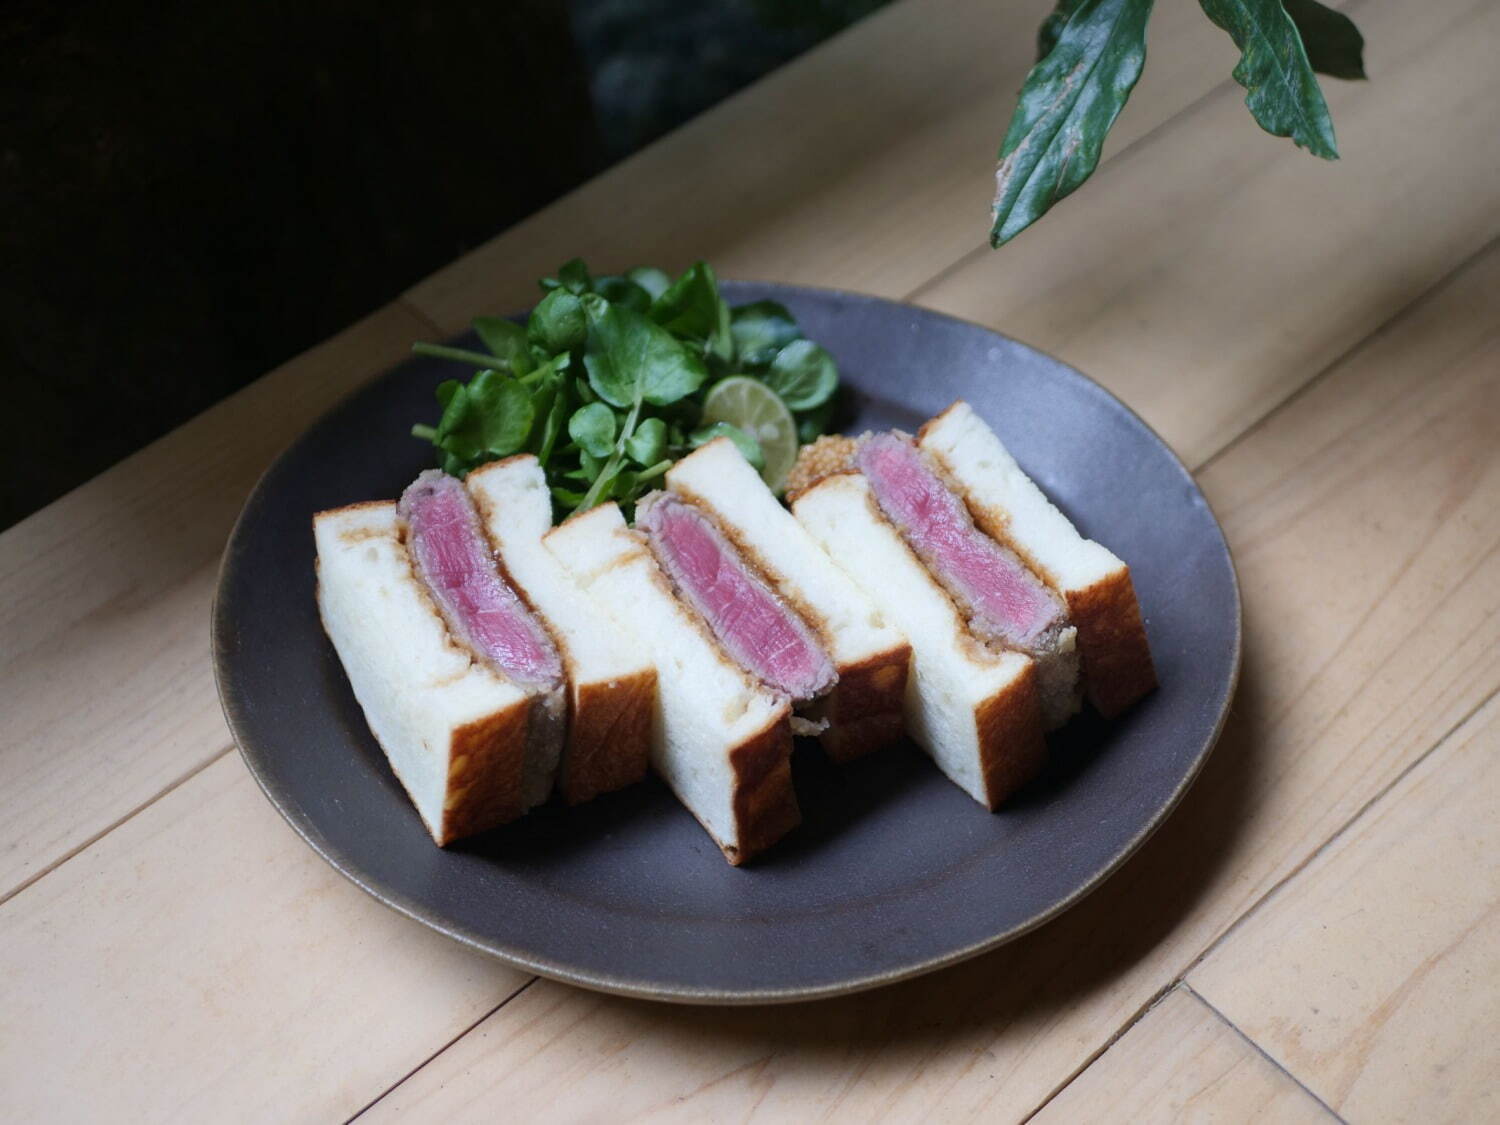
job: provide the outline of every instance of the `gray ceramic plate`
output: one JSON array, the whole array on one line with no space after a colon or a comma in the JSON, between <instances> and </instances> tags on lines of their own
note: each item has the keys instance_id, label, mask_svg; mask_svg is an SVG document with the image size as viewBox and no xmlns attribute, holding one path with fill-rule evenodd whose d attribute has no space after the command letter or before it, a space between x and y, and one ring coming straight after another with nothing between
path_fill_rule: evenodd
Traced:
<instances>
[{"instance_id":1,"label":"gray ceramic plate","mask_svg":"<svg viewBox=\"0 0 1500 1125\"><path fill-rule=\"evenodd\" d=\"M224 709L244 758L272 802L320 855L376 898L439 931L540 974L607 991L686 1002L731 1003L794 1000L854 991L926 972L992 948L1053 917L1097 885L1143 842L1181 797L1214 743L1236 682L1241 616L1235 574L1220 529L1190 475L1156 434L1099 385L1046 355L981 328L919 309L864 296L757 284L727 284L730 302L780 299L837 359L850 392L844 430L915 425L963 396L992 423L1021 463L1085 532L1130 562L1163 686L1126 716L1109 725L1086 715L1052 738L1051 766L998 814L989 814L948 781L910 744L834 770L812 744L799 746L794 767L805 823L760 862L732 869L689 814L655 780L576 809L549 808L464 846L434 847L369 734L316 614L310 515L318 509L395 495L430 460L427 448L407 435L413 421L434 417L434 385L455 373L449 364L413 360L382 376L339 405L277 460L252 493L227 548L213 616L216 671Z\"/></svg>"}]
</instances>

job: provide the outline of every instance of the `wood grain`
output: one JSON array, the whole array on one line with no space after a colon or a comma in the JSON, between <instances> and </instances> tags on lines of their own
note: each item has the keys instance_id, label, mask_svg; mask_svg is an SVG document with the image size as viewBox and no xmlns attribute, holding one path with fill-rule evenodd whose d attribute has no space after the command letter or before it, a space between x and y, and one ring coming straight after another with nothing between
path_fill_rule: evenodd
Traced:
<instances>
[{"instance_id":1,"label":"wood grain","mask_svg":"<svg viewBox=\"0 0 1500 1125\"><path fill-rule=\"evenodd\" d=\"M1299 875L1231 933L1190 976L1196 987L1334 1108L1353 1121L1500 1121L1500 1046L1493 1033L1500 1019L1500 792L1500 697L1492 700L1396 785Z\"/></svg>"},{"instance_id":2,"label":"wood grain","mask_svg":"<svg viewBox=\"0 0 1500 1125\"><path fill-rule=\"evenodd\" d=\"M1373 78L1368 84L1325 81L1343 156L1332 165L1258 131L1249 120L1239 87L1227 86L1104 167L1067 206L995 254L983 254L913 295L918 303L989 325L1049 351L1098 379L1138 410L1191 464L1201 461L1429 287L1500 230L1500 194L1480 187L1500 177L1500 132L1489 125L1490 107L1500 100L1500 70L1488 61L1500 34L1500 9L1485 0L1436 0L1416 20L1404 0L1367 0L1356 8Z\"/></svg>"},{"instance_id":3,"label":"wood grain","mask_svg":"<svg viewBox=\"0 0 1500 1125\"><path fill-rule=\"evenodd\" d=\"M274 455L333 401L407 352L411 341L431 330L416 315L391 305L304 354L0 536L0 844L0 899L224 750L230 743L214 692L209 653L208 617L220 551L247 492Z\"/></svg>"},{"instance_id":4,"label":"wood grain","mask_svg":"<svg viewBox=\"0 0 1500 1125\"><path fill-rule=\"evenodd\" d=\"M1071 1125L1078 1122L1148 1122L1155 1121L1212 1122L1221 1125L1267 1121L1288 1125L1336 1122L1335 1116L1188 990L1176 987L1032 1119L1033 1125Z\"/></svg>"},{"instance_id":5,"label":"wood grain","mask_svg":"<svg viewBox=\"0 0 1500 1125\"><path fill-rule=\"evenodd\" d=\"M1493 248L1240 442L1200 474L1236 553L1246 610L1245 669L1226 735L1183 805L1135 858L1089 898L1046 928L994 953L943 973L859 997L783 1010L688 1011L585 994L550 982L538 982L411 1078L377 1106L376 1119L408 1109L442 1119L479 1119L499 1099L523 1116L550 1110L567 1118L697 1115L762 1120L825 1116L863 1121L938 1115L946 1120L1023 1116L1052 1093L1235 920L1291 872L1500 683L1500 566L1500 465L1493 456L1493 435L1500 431L1500 367L1493 355L1500 249Z\"/></svg>"},{"instance_id":6,"label":"wood grain","mask_svg":"<svg viewBox=\"0 0 1500 1125\"><path fill-rule=\"evenodd\" d=\"M537 299L536 280L579 253L604 272L647 262L678 270L701 256L724 276L824 285L900 298L987 241L995 156L1035 49L1034 31L1046 7L1020 1L908 0L892 5L685 126L414 287L406 298L445 331L458 331L475 315L526 308ZM1150 26L1151 63L1106 145L1106 159L1162 124L1217 84L1225 83L1235 57L1231 44L1192 3L1160 3Z\"/></svg>"},{"instance_id":7,"label":"wood grain","mask_svg":"<svg viewBox=\"0 0 1500 1125\"><path fill-rule=\"evenodd\" d=\"M8 1121L179 1120L326 1120L355 1113L388 1077L410 1069L522 985L527 978L399 916L348 885L279 820L235 755L228 755L0 907L0 960L8 967L0 986L0 1117Z\"/></svg>"}]
</instances>

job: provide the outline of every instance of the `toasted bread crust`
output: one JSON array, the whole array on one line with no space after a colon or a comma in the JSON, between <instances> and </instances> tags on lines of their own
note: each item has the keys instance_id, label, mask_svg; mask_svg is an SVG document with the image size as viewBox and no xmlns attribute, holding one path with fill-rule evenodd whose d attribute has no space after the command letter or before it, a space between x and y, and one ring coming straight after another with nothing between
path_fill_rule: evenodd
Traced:
<instances>
[{"instance_id":1,"label":"toasted bread crust","mask_svg":"<svg viewBox=\"0 0 1500 1125\"><path fill-rule=\"evenodd\" d=\"M718 842L726 858L732 865L739 866L767 849L800 823L801 817L792 783L790 760L792 745L788 708L783 708L767 726L729 751L729 758L734 777L733 808L738 846Z\"/></svg>"},{"instance_id":2,"label":"toasted bread crust","mask_svg":"<svg viewBox=\"0 0 1500 1125\"><path fill-rule=\"evenodd\" d=\"M1010 795L1039 771L1046 755L1035 661L1028 661L1026 668L1012 683L977 706L975 712L981 767L983 772L987 807L993 811Z\"/></svg>"},{"instance_id":3,"label":"toasted bread crust","mask_svg":"<svg viewBox=\"0 0 1500 1125\"><path fill-rule=\"evenodd\" d=\"M523 776L527 743L526 733L535 699L526 698L503 710L455 729L451 738L447 787L441 829L434 837L440 847L520 817L526 810L523 794Z\"/></svg>"},{"instance_id":4,"label":"toasted bread crust","mask_svg":"<svg viewBox=\"0 0 1500 1125\"><path fill-rule=\"evenodd\" d=\"M838 667L839 678L821 714L830 724L819 738L830 758L839 763L853 760L899 739L904 732L904 701L911 660L911 647L904 642L857 662Z\"/></svg>"},{"instance_id":5,"label":"toasted bread crust","mask_svg":"<svg viewBox=\"0 0 1500 1125\"><path fill-rule=\"evenodd\" d=\"M1150 650L1128 566L1121 568L1085 589L1066 592L1069 612L1076 626L1086 693L1096 710L1107 719L1116 716L1156 687L1157 681Z\"/></svg>"},{"instance_id":6,"label":"toasted bread crust","mask_svg":"<svg viewBox=\"0 0 1500 1125\"><path fill-rule=\"evenodd\" d=\"M611 681L574 682L570 698L571 711L567 741L558 780L558 790L567 804L577 804L643 779L648 767L657 672L649 667L637 673Z\"/></svg>"}]
</instances>

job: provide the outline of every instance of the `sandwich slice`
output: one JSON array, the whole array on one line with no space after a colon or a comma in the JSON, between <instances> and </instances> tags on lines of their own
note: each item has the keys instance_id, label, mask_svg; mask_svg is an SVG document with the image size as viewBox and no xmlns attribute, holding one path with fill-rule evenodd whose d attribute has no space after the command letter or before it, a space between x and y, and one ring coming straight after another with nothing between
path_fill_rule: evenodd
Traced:
<instances>
[{"instance_id":1,"label":"sandwich slice","mask_svg":"<svg viewBox=\"0 0 1500 1125\"><path fill-rule=\"evenodd\" d=\"M975 638L953 600L881 511L869 481L858 472L844 471L823 477L799 493L792 506L796 518L905 635L912 650L911 674L906 687L906 730L952 781L991 810L1037 772L1045 757L1037 661L1021 652L994 649Z\"/></svg>"},{"instance_id":2,"label":"sandwich slice","mask_svg":"<svg viewBox=\"0 0 1500 1125\"><path fill-rule=\"evenodd\" d=\"M575 515L545 535L544 543L591 598L595 612L607 617L650 657L657 670L657 708L653 723L651 758L654 767L733 864L742 864L775 843L801 821L790 773L791 707L787 695L770 690L732 656L698 610L679 597L645 534L628 528L617 505L609 503ZM785 652L764 651L778 673L802 690L817 690L833 669L805 649L784 622L776 638L788 646ZM669 501L653 516L648 500L638 507L642 520L669 529L655 534L680 540L687 563L709 562L717 545ZM743 648L758 649L764 605L746 604L737 641Z\"/></svg>"},{"instance_id":3,"label":"sandwich slice","mask_svg":"<svg viewBox=\"0 0 1500 1125\"><path fill-rule=\"evenodd\" d=\"M565 715L561 661L546 631L499 574L462 485L441 473L423 474L397 502L370 502L322 512L314 517L320 615L371 730L437 844L444 845L519 817L549 795L560 750Z\"/></svg>"},{"instance_id":4,"label":"sandwich slice","mask_svg":"<svg viewBox=\"0 0 1500 1125\"><path fill-rule=\"evenodd\" d=\"M911 651L903 636L768 489L756 471L727 438L717 438L676 463L664 478L671 494L695 508L698 517L710 524L709 534L728 541L749 569L767 584L786 609L809 629L833 666L834 678L819 695L801 699L794 693L798 685L774 684L807 706L808 717L827 723L819 738L832 759L847 761L900 738L903 727L903 705ZM645 523L659 522L660 501L646 507Z\"/></svg>"},{"instance_id":5,"label":"sandwich slice","mask_svg":"<svg viewBox=\"0 0 1500 1125\"><path fill-rule=\"evenodd\" d=\"M555 788L566 803L575 804L639 781L647 771L656 685L655 667L639 648L627 642L625 634L603 622L589 600L541 542L552 525L552 504L544 473L536 457L526 454L483 465L468 474L465 484L495 551L502 572L549 627L562 659L567 679L568 724Z\"/></svg>"},{"instance_id":6,"label":"sandwich slice","mask_svg":"<svg viewBox=\"0 0 1500 1125\"><path fill-rule=\"evenodd\" d=\"M1105 717L1114 717L1155 687L1157 679L1128 566L1102 545L1084 538L1017 464L993 430L965 402L959 401L921 427L917 445L930 457L960 497L980 529L1021 558L1063 601L1076 632L1085 690L1092 705Z\"/></svg>"}]
</instances>

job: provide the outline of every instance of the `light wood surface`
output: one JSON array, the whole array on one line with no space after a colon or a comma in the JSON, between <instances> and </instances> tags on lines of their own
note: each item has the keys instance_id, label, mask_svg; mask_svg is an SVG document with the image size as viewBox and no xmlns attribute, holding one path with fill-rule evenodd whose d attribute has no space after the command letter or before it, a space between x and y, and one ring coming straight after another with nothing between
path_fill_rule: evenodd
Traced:
<instances>
[{"instance_id":1,"label":"light wood surface","mask_svg":"<svg viewBox=\"0 0 1500 1125\"><path fill-rule=\"evenodd\" d=\"M1181 985L1169 992L1087 1069L1043 1107L1032 1120L1037 1125L1069 1125L1085 1121L1187 1121L1230 1125L1234 1123L1275 1122L1279 1125L1327 1125L1337 1118L1234 1028Z\"/></svg>"},{"instance_id":2,"label":"light wood surface","mask_svg":"<svg viewBox=\"0 0 1500 1125\"><path fill-rule=\"evenodd\" d=\"M1293 1119L1327 1117L1318 1097L1351 1120L1492 1120L1496 1003L1495 714L1500 652L1500 134L1488 119L1499 94L1500 10L1481 0L1351 2L1369 43L1370 84L1327 83L1345 160L1330 166L1256 132L1228 75L1234 50L1189 0L1163 0L1152 22L1150 63L1096 178L997 254L983 248L994 150L1033 47L1033 4L901 0L452 265L379 311L0 537L0 1021L0 1119L266 1120L389 1119L948 1120ZM327 868L273 813L229 747L208 667L208 610L220 547L247 490L269 460L328 404L426 339L532 300L535 278L580 251L603 268L708 257L724 275L807 282L902 296L993 325L1063 356L1120 393L1195 466L1236 553L1246 611L1245 671L1225 738L1185 802L1140 854L1100 890L1046 929L972 963L868 995L788 1009L685 1009L599 996L513 972L387 911Z\"/></svg>"},{"instance_id":3,"label":"light wood surface","mask_svg":"<svg viewBox=\"0 0 1500 1125\"><path fill-rule=\"evenodd\" d=\"M1493 1033L1500 1024L1500 868L1500 699L1494 698L1423 760L1261 910L1231 934L1191 975L1189 981L1336 1110L1351 1120L1500 1121L1500 1044Z\"/></svg>"}]
</instances>

